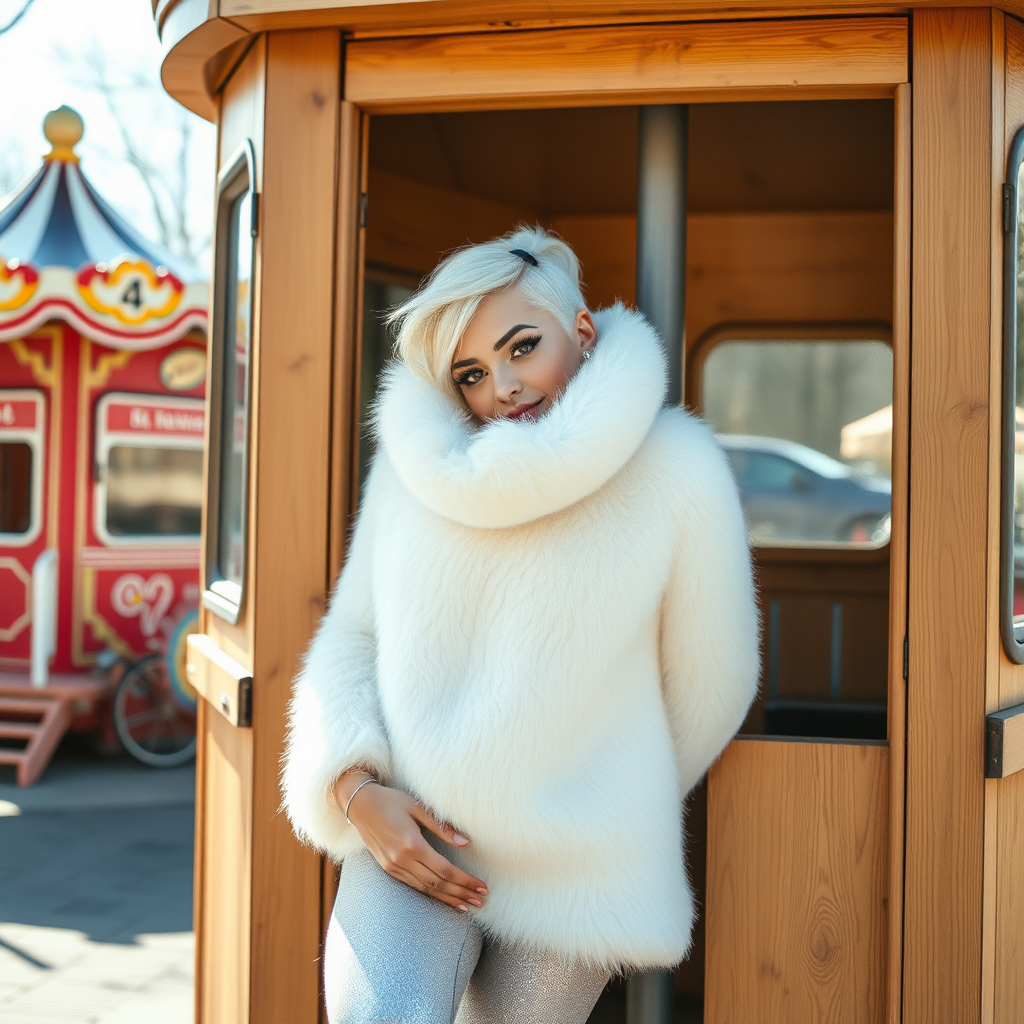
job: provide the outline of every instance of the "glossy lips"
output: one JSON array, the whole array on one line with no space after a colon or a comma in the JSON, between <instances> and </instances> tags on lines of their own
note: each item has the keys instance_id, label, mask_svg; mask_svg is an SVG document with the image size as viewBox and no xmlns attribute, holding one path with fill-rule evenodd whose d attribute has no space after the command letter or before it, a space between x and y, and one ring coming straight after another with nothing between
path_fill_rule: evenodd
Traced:
<instances>
[{"instance_id":1,"label":"glossy lips","mask_svg":"<svg viewBox=\"0 0 1024 1024\"><path fill-rule=\"evenodd\" d=\"M516 407L507 414L507 418L537 420L537 411L543 399L531 404L522 404Z\"/></svg>"}]
</instances>

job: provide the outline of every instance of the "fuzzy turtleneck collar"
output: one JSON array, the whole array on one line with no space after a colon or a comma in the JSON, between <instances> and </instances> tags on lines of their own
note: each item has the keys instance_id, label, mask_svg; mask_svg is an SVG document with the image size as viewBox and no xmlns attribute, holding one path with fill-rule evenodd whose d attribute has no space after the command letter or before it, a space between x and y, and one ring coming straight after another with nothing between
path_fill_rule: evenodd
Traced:
<instances>
[{"instance_id":1,"label":"fuzzy turtleneck collar","mask_svg":"<svg viewBox=\"0 0 1024 1024\"><path fill-rule=\"evenodd\" d=\"M415 376L408 367L397 362L387 369L376 411L377 437L403 484L418 500L439 515L472 527L495 528L515 526L563 510L600 488L629 460L647 435L665 398L667 373L664 351L655 332L642 315L619 304L593 314L599 337L592 358L583 364L547 413L536 421L497 420L475 429L466 410L429 383Z\"/></svg>"}]
</instances>

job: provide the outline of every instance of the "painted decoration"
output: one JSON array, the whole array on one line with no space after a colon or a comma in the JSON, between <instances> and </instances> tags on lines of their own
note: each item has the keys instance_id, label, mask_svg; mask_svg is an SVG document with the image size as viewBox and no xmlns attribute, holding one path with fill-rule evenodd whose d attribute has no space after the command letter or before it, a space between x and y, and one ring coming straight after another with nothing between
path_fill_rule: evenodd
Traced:
<instances>
[{"instance_id":1,"label":"painted decoration","mask_svg":"<svg viewBox=\"0 0 1024 1024\"><path fill-rule=\"evenodd\" d=\"M206 329L208 287L205 274L160 246L144 238L107 204L82 173L74 147L84 129L75 112L66 109L61 117L43 124L53 148L36 175L0 209L0 341L26 336L53 319L62 320L90 338L120 348L139 350L156 348L179 339L192 329Z\"/></svg>"},{"instance_id":2,"label":"painted decoration","mask_svg":"<svg viewBox=\"0 0 1024 1024\"><path fill-rule=\"evenodd\" d=\"M191 391L205 382L207 370L207 358L205 350L190 346L172 351L161 362L159 371L161 383L170 391Z\"/></svg>"}]
</instances>

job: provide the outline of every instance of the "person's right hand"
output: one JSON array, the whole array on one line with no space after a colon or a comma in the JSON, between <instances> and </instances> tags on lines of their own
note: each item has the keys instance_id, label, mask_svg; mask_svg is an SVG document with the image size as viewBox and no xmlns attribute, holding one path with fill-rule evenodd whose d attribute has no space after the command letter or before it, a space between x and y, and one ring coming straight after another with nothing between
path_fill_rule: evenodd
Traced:
<instances>
[{"instance_id":1,"label":"person's right hand","mask_svg":"<svg viewBox=\"0 0 1024 1024\"><path fill-rule=\"evenodd\" d=\"M422 835L421 825L449 844L464 847L470 842L469 838L459 833L450 825L434 818L425 807L404 791L372 782L361 787L349 806L349 818L375 859L388 874L411 887L463 912L467 911L467 903L481 908L488 889L483 881L459 869L431 847ZM335 783L334 794L339 807L344 808L355 789L367 776L361 773L345 773Z\"/></svg>"}]
</instances>

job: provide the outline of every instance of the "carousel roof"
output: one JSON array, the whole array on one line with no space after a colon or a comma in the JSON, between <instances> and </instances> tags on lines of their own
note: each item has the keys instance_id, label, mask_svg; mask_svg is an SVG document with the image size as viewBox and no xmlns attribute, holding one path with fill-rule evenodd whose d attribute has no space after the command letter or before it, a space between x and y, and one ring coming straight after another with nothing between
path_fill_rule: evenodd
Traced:
<instances>
[{"instance_id":1,"label":"carousel roof","mask_svg":"<svg viewBox=\"0 0 1024 1024\"><path fill-rule=\"evenodd\" d=\"M44 119L44 134L53 147L35 176L0 209L0 341L25 335L49 319L62 319L94 339L119 348L153 348L177 339L194 327L206 327L207 284L201 271L142 236L102 199L81 172L74 148L85 130L78 113L63 106Z\"/></svg>"}]
</instances>

